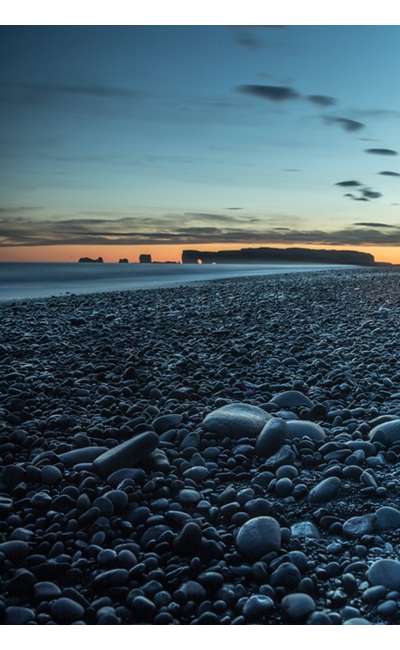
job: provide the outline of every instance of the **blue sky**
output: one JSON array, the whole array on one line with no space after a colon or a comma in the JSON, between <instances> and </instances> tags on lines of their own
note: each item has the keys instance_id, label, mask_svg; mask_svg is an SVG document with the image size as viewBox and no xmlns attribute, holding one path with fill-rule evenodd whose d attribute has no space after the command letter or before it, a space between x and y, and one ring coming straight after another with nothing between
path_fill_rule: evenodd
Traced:
<instances>
[{"instance_id":1,"label":"blue sky","mask_svg":"<svg viewBox=\"0 0 400 650\"><path fill-rule=\"evenodd\" d=\"M400 173L399 156L387 152L400 150L400 90L397 80L400 29L396 27L217 27L100 27L0 28L0 146L1 167L0 247L74 244L189 243L252 242L374 244L398 244L399 234L400 177L379 174L383 171ZM358 181L355 187L336 186L343 181ZM383 153L366 153L366 149L384 149Z\"/></svg>"}]
</instances>

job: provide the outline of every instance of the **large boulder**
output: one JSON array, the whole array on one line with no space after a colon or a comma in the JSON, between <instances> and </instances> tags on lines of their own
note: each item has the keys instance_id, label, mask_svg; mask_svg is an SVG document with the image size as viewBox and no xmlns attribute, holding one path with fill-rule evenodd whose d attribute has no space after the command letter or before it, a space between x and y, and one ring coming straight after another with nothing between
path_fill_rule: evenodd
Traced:
<instances>
[{"instance_id":1,"label":"large boulder","mask_svg":"<svg viewBox=\"0 0 400 650\"><path fill-rule=\"evenodd\" d=\"M102 476L107 476L113 472L121 468L134 467L150 455L151 452L157 447L158 441L158 435L154 432L149 431L139 434L115 447L106 451L94 460L93 465L98 474Z\"/></svg>"},{"instance_id":2,"label":"large boulder","mask_svg":"<svg viewBox=\"0 0 400 650\"><path fill-rule=\"evenodd\" d=\"M267 516L260 516L249 520L242 525L238 532L236 539L236 544L239 551L249 560L257 560L271 551L276 551L280 549L281 543L281 530L279 524L274 518Z\"/></svg>"},{"instance_id":3,"label":"large boulder","mask_svg":"<svg viewBox=\"0 0 400 650\"><path fill-rule=\"evenodd\" d=\"M204 418L202 425L206 430L219 435L240 438L238 437L256 436L260 433L267 421L271 418L270 414L260 407L245 403L238 402L223 406L213 411Z\"/></svg>"}]
</instances>

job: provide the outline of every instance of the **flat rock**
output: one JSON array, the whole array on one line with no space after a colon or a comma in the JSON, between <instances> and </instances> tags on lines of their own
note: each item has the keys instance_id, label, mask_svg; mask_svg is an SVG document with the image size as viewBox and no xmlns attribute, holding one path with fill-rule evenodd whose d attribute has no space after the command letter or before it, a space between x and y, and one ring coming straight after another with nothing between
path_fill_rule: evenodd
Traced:
<instances>
[{"instance_id":1,"label":"flat rock","mask_svg":"<svg viewBox=\"0 0 400 650\"><path fill-rule=\"evenodd\" d=\"M304 521L295 523L291 527L291 532L292 536L297 537L309 538L318 539L320 538L320 534L316 526L312 522L308 521Z\"/></svg>"},{"instance_id":2,"label":"flat rock","mask_svg":"<svg viewBox=\"0 0 400 650\"><path fill-rule=\"evenodd\" d=\"M367 515L355 516L350 518L344 522L343 527L343 533L350 537L356 538L366 534L370 534L373 532L375 519L374 515L370 514L365 514Z\"/></svg>"},{"instance_id":3,"label":"flat rock","mask_svg":"<svg viewBox=\"0 0 400 650\"><path fill-rule=\"evenodd\" d=\"M260 407L245 403L237 402L218 408L206 416L202 424L206 430L219 435L226 436L236 437L257 436L271 416L270 414Z\"/></svg>"},{"instance_id":4,"label":"flat rock","mask_svg":"<svg viewBox=\"0 0 400 650\"><path fill-rule=\"evenodd\" d=\"M93 463L94 469L102 476L106 476L114 472L118 469L135 466L143 460L156 448L159 439L156 433L152 432L144 432L128 440L113 448L108 450L96 458Z\"/></svg>"}]
</instances>

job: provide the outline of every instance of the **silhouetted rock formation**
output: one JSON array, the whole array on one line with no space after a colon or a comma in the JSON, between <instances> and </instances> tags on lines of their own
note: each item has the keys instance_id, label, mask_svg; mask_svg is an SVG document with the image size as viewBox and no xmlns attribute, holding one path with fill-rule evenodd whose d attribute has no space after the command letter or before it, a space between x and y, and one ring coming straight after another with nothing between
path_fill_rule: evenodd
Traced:
<instances>
[{"instance_id":1,"label":"silhouetted rock formation","mask_svg":"<svg viewBox=\"0 0 400 650\"><path fill-rule=\"evenodd\" d=\"M79 263L103 263L103 258L101 257L94 259L87 257L83 257L79 259Z\"/></svg>"},{"instance_id":2,"label":"silhouetted rock formation","mask_svg":"<svg viewBox=\"0 0 400 650\"><path fill-rule=\"evenodd\" d=\"M356 251L348 250L343 251L339 250L330 250L320 249L316 250L301 248L290 248L284 249L264 247L258 248L243 248L239 250L208 251L192 250L184 250L182 254L182 263L217 263L234 264L241 263L245 264L254 263L258 264L279 262L310 263L347 264L354 265L373 265L375 260L373 255Z\"/></svg>"},{"instance_id":3,"label":"silhouetted rock formation","mask_svg":"<svg viewBox=\"0 0 400 650\"><path fill-rule=\"evenodd\" d=\"M122 263L129 263L129 260L126 258L122 258L120 259L119 260L120 265Z\"/></svg>"},{"instance_id":4,"label":"silhouetted rock formation","mask_svg":"<svg viewBox=\"0 0 400 650\"><path fill-rule=\"evenodd\" d=\"M152 263L152 259L150 254L141 254L139 257L139 262L142 263Z\"/></svg>"}]
</instances>

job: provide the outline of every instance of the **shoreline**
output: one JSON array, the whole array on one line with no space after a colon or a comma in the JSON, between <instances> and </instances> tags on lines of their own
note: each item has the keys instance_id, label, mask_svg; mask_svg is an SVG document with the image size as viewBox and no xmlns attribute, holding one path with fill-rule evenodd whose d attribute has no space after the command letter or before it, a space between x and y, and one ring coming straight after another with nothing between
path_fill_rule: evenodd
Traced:
<instances>
[{"instance_id":1,"label":"shoreline","mask_svg":"<svg viewBox=\"0 0 400 650\"><path fill-rule=\"evenodd\" d=\"M342 624L359 617L370 624L392 624L400 621L400 589L390 586L379 561L392 560L390 575L400 582L400 357L397 353L400 318L400 275L382 268L215 279L171 287L119 291L7 302L0 306L0 388L3 399L0 414L0 567L3 577L0 618L4 623L167 624ZM387 421L392 425L392 443L373 432ZM247 534L248 522L261 545L254 549ZM235 403L242 405L228 412L219 410ZM381 585L375 599L367 590Z\"/></svg>"},{"instance_id":2,"label":"shoreline","mask_svg":"<svg viewBox=\"0 0 400 650\"><path fill-rule=\"evenodd\" d=\"M99 296L113 293L143 291L183 287L191 285L197 285L212 282L241 280L284 276L291 274L328 273L363 272L374 270L380 272L389 270L381 267L379 269L366 267L349 267L342 265L342 269L339 264L335 268L329 267L323 268L319 267L307 269L302 265L300 269L287 269L278 264L280 269L276 271L269 269L267 271L247 269L247 272L218 277L190 278L183 280L174 279L172 280L159 280L138 286L114 288L98 290L92 288L85 290L77 291L65 289L64 293L55 293L51 295L36 296L2 297L0 288L0 306L12 302L43 300L73 296L91 296L95 295Z\"/></svg>"}]
</instances>

